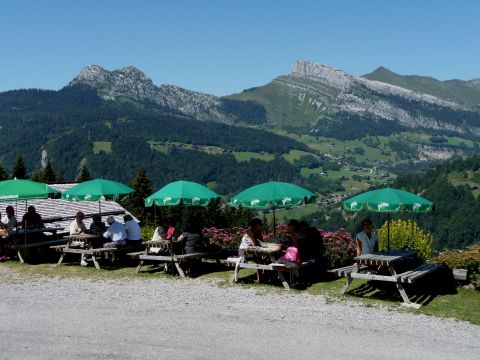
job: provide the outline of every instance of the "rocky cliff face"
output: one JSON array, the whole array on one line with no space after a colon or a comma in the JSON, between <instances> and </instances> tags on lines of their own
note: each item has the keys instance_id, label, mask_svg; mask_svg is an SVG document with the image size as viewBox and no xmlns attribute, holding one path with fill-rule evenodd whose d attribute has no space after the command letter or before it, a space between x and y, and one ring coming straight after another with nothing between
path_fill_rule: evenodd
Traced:
<instances>
[{"instance_id":1,"label":"rocky cliff face","mask_svg":"<svg viewBox=\"0 0 480 360\"><path fill-rule=\"evenodd\" d=\"M358 114L368 114L384 120L395 121L406 127L423 127L432 129L453 131L462 133L466 130L453 122L441 121L427 111L423 112L416 109L419 108L433 106L439 108L444 108L450 111L463 110L462 106L453 101L448 100L402 88L398 86L354 76L334 67L299 60L293 64L291 75L286 79L281 80L282 86L289 87L289 92L295 95L299 102L298 106L303 107L306 100L309 105L316 103L319 117L323 113L335 114L340 111ZM414 112L409 104L414 104L416 107ZM318 83L316 90L312 82ZM318 92L318 88L324 88L323 92ZM329 88L334 91L325 91Z\"/></svg>"},{"instance_id":2,"label":"rocky cliff face","mask_svg":"<svg viewBox=\"0 0 480 360\"><path fill-rule=\"evenodd\" d=\"M228 116L224 116L217 110L221 105L221 100L216 96L204 94L188 90L172 85L167 85L155 86L150 78L146 76L143 72L132 66L113 71L108 71L97 65L91 65L84 68L74 80L68 85L83 84L91 86L96 89L101 97L106 100L131 100L143 103L152 103L164 108L182 113L203 120L211 119L218 120L226 120Z\"/></svg>"}]
</instances>

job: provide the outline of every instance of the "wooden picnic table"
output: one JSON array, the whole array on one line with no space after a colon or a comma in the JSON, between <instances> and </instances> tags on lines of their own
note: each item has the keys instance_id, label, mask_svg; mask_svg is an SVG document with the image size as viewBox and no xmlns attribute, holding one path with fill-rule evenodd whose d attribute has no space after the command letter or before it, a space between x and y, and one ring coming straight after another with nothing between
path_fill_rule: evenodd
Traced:
<instances>
[{"instance_id":1,"label":"wooden picnic table","mask_svg":"<svg viewBox=\"0 0 480 360\"><path fill-rule=\"evenodd\" d=\"M59 227L42 227L40 228L32 228L28 229L18 228L15 230L9 232L9 236L11 236L15 244L18 259L21 263L25 263L27 253L27 249L31 248L51 246L56 244L65 243L66 240L59 238L57 233L65 228ZM31 235L40 234L44 234L47 233L51 234L52 239L46 240L45 238L40 241L36 241L32 240Z\"/></svg>"},{"instance_id":2,"label":"wooden picnic table","mask_svg":"<svg viewBox=\"0 0 480 360\"><path fill-rule=\"evenodd\" d=\"M60 258L57 265L60 265L63 261L67 253L74 254L86 255L91 257L96 269L100 269L100 266L97 260L97 256L99 256L103 253L108 252L114 252L119 249L113 248L93 248L93 242L101 239L105 241L102 236L91 234L79 234L77 235L70 235L66 237L67 241L67 244L62 246L52 246L50 247L60 252L61 252Z\"/></svg>"},{"instance_id":3,"label":"wooden picnic table","mask_svg":"<svg viewBox=\"0 0 480 360\"><path fill-rule=\"evenodd\" d=\"M237 282L240 269L251 269L272 271L276 272L285 289L290 289L290 286L284 275L284 271L291 271L285 265L277 262L279 258L283 255L283 251L281 250L256 246L251 246L243 250L243 254L239 257L235 257L227 259L227 264L231 264L235 267L231 277L230 282ZM298 265L303 267L313 264L310 262L304 262Z\"/></svg>"},{"instance_id":4,"label":"wooden picnic table","mask_svg":"<svg viewBox=\"0 0 480 360\"><path fill-rule=\"evenodd\" d=\"M411 284L422 277L438 269L438 265L423 263L420 262L415 251L407 250L390 250L389 252L385 251L354 257L355 263L352 265L330 271L340 276L345 276L346 280L345 284L342 288L341 293L345 294L354 279L359 279L394 282L403 300L405 305L417 308L421 306L411 302L403 286L404 283Z\"/></svg>"},{"instance_id":5,"label":"wooden picnic table","mask_svg":"<svg viewBox=\"0 0 480 360\"><path fill-rule=\"evenodd\" d=\"M145 261L156 262L170 263L174 266L181 277L186 277L185 273L181 266L181 262L186 262L192 259L214 258L219 263L219 258L223 253L223 249L216 251L209 251L185 254L180 253L179 247L181 243L176 241L166 240L154 240L150 241L145 241L143 244L147 247L142 251L134 252L127 254L133 258L139 260L139 264L137 267L136 271L140 272L145 262Z\"/></svg>"}]
</instances>

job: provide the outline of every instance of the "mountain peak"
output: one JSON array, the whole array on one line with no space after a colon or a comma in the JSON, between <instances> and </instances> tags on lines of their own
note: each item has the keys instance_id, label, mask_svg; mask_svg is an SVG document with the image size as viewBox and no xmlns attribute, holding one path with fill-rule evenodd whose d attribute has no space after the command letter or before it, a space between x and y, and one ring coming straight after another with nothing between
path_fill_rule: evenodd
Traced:
<instances>
[{"instance_id":1,"label":"mountain peak","mask_svg":"<svg viewBox=\"0 0 480 360\"><path fill-rule=\"evenodd\" d=\"M296 60L292 66L292 75L295 76L306 76L306 77L323 79L327 81L331 84L339 88L343 89L347 88L351 85L352 81L352 76L344 71L337 68L321 64L311 62L303 60Z\"/></svg>"}]
</instances>

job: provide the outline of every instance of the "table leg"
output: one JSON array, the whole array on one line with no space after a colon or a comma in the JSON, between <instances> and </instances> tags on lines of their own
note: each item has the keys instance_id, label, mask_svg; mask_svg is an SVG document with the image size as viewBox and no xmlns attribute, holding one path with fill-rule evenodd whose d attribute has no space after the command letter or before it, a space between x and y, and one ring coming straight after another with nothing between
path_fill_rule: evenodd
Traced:
<instances>
[{"instance_id":1,"label":"table leg","mask_svg":"<svg viewBox=\"0 0 480 360\"><path fill-rule=\"evenodd\" d=\"M353 278L349 275L351 274L347 274L346 281L344 285L341 290L341 294L344 295L348 289L351 284L353 280Z\"/></svg>"},{"instance_id":2,"label":"table leg","mask_svg":"<svg viewBox=\"0 0 480 360\"><path fill-rule=\"evenodd\" d=\"M176 268L178 272L181 277L185 278L185 274L182 269L180 265L180 264L176 258L174 258L174 263Z\"/></svg>"},{"instance_id":3,"label":"table leg","mask_svg":"<svg viewBox=\"0 0 480 360\"><path fill-rule=\"evenodd\" d=\"M21 263L25 263L25 261L23 255L21 251L21 249L17 249L17 256L20 262Z\"/></svg>"},{"instance_id":4,"label":"table leg","mask_svg":"<svg viewBox=\"0 0 480 360\"><path fill-rule=\"evenodd\" d=\"M240 269L240 264L244 262L245 261L245 257L243 254L239 261L235 264L235 267L232 275L230 281L230 283L237 282L238 280L238 273Z\"/></svg>"},{"instance_id":5,"label":"table leg","mask_svg":"<svg viewBox=\"0 0 480 360\"><path fill-rule=\"evenodd\" d=\"M58 262L57 261L57 266L61 265L64 259L65 255L66 254L62 252L62 253Z\"/></svg>"},{"instance_id":6,"label":"table leg","mask_svg":"<svg viewBox=\"0 0 480 360\"><path fill-rule=\"evenodd\" d=\"M277 273L280 280L285 289L290 290L290 286L288 282L286 280L283 273L281 272L283 271L277 270Z\"/></svg>"},{"instance_id":7,"label":"table leg","mask_svg":"<svg viewBox=\"0 0 480 360\"><path fill-rule=\"evenodd\" d=\"M140 273L142 267L144 263L144 260L140 260L139 264L136 269L136 272L139 273Z\"/></svg>"},{"instance_id":8,"label":"table leg","mask_svg":"<svg viewBox=\"0 0 480 360\"><path fill-rule=\"evenodd\" d=\"M402 298L405 303L410 304L411 302L402 284L398 281L395 284ZM390 264L388 267L391 275L394 276L398 275L393 267L393 265Z\"/></svg>"},{"instance_id":9,"label":"table leg","mask_svg":"<svg viewBox=\"0 0 480 360\"><path fill-rule=\"evenodd\" d=\"M92 260L94 264L95 268L99 270L100 268L100 266L96 258L96 255L92 254L92 256L91 254Z\"/></svg>"},{"instance_id":10,"label":"table leg","mask_svg":"<svg viewBox=\"0 0 480 360\"><path fill-rule=\"evenodd\" d=\"M346 274L346 281L344 285L341 290L341 294L344 295L353 281L353 278L351 277L351 273L356 273L359 271L360 267L360 266L357 262L352 272Z\"/></svg>"}]
</instances>

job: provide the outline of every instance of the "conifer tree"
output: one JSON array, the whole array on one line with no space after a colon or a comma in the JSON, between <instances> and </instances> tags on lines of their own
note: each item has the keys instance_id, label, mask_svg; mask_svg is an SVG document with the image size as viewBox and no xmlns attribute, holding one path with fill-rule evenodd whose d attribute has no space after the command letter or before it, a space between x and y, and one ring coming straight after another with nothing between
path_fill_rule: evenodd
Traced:
<instances>
[{"instance_id":1,"label":"conifer tree","mask_svg":"<svg viewBox=\"0 0 480 360\"><path fill-rule=\"evenodd\" d=\"M153 182L149 179L146 171L143 167L139 167L134 178L128 184L137 191L131 195L131 197L124 202L124 206L131 212L139 219L140 219L143 223L147 216L147 211L144 206L144 199L149 196L153 193ZM148 209L148 213L152 211L152 209Z\"/></svg>"},{"instance_id":2,"label":"conifer tree","mask_svg":"<svg viewBox=\"0 0 480 360\"><path fill-rule=\"evenodd\" d=\"M16 162L13 169L11 178L14 179L14 178L21 179L26 179L27 177L27 173L22 154L18 154L16 160Z\"/></svg>"},{"instance_id":3,"label":"conifer tree","mask_svg":"<svg viewBox=\"0 0 480 360\"><path fill-rule=\"evenodd\" d=\"M40 182L44 182L43 175L43 171L39 169L38 169L34 171L33 172L31 176L31 180L33 181Z\"/></svg>"},{"instance_id":4,"label":"conifer tree","mask_svg":"<svg viewBox=\"0 0 480 360\"><path fill-rule=\"evenodd\" d=\"M6 172L3 166L3 163L0 163L0 181L6 180L7 178L8 177Z\"/></svg>"},{"instance_id":5,"label":"conifer tree","mask_svg":"<svg viewBox=\"0 0 480 360\"><path fill-rule=\"evenodd\" d=\"M63 171L59 169L56 173L55 176L55 183L62 183L66 182Z\"/></svg>"},{"instance_id":6,"label":"conifer tree","mask_svg":"<svg viewBox=\"0 0 480 360\"><path fill-rule=\"evenodd\" d=\"M49 158L47 158L45 167L43 171L43 182L50 184L55 182L55 175L51 162Z\"/></svg>"},{"instance_id":7,"label":"conifer tree","mask_svg":"<svg viewBox=\"0 0 480 360\"><path fill-rule=\"evenodd\" d=\"M80 167L80 170L75 180L77 181L75 182L82 182L89 181L91 178L90 173L87 166L86 159L82 160Z\"/></svg>"}]
</instances>

